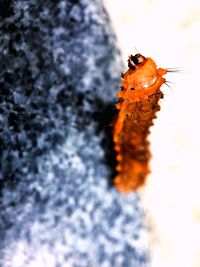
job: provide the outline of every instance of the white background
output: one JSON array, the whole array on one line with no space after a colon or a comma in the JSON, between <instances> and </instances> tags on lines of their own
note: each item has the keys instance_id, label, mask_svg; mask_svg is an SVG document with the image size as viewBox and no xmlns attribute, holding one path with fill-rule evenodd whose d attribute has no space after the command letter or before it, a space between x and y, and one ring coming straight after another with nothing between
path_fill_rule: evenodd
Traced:
<instances>
[{"instance_id":1,"label":"white background","mask_svg":"<svg viewBox=\"0 0 200 267\"><path fill-rule=\"evenodd\" d=\"M171 67L183 69L181 73L169 73L166 78L170 82L171 89L165 86L161 87L165 95L161 103L161 110L151 130L150 140L153 157L151 163L152 174L148 177L148 182L142 194L152 230L152 243L153 267L170 267L174 266L189 267L200 267L200 81L200 0L188 0L181 1L170 0L103 0L110 14L114 29L117 35L119 46L123 54L123 59L126 65L127 55L137 53L136 48L142 54L153 58L159 67L167 68Z\"/></svg>"}]
</instances>

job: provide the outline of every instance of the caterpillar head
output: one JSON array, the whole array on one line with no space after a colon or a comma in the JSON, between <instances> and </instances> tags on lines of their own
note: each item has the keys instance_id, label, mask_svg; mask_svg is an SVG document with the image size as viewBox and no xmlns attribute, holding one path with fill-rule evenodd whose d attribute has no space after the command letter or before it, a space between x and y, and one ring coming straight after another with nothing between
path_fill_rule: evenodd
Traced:
<instances>
[{"instance_id":1,"label":"caterpillar head","mask_svg":"<svg viewBox=\"0 0 200 267\"><path fill-rule=\"evenodd\" d=\"M129 69L134 70L138 67L137 66L144 64L144 63L146 59L145 57L138 53L134 56L132 55L131 54L128 58L128 65Z\"/></svg>"},{"instance_id":2,"label":"caterpillar head","mask_svg":"<svg viewBox=\"0 0 200 267\"><path fill-rule=\"evenodd\" d=\"M139 98L144 96L145 95L143 94L148 95L152 92L159 90L160 86L165 82L165 80L162 76L167 73L167 70L163 69L157 67L155 63L151 58L147 58L138 53L135 55L130 55L128 58L128 66L129 68L127 72L123 74L122 84L123 92L119 93L118 97L131 98L130 94L136 95L137 94Z\"/></svg>"}]
</instances>

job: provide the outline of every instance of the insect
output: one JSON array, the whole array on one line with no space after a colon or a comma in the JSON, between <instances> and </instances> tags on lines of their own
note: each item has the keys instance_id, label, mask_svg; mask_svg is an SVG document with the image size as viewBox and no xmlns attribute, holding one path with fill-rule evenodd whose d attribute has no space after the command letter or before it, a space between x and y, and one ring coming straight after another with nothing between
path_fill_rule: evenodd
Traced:
<instances>
[{"instance_id":1,"label":"insect","mask_svg":"<svg viewBox=\"0 0 200 267\"><path fill-rule=\"evenodd\" d=\"M126 193L132 191L136 190L145 184L146 178L150 172L149 161L151 157L148 138L150 126L153 126L153 119L156 118L156 112L160 110L159 100L163 97L163 93L159 90L162 84L166 83L166 79L162 77L169 71L167 69L157 68L156 64L151 58L142 56L138 52L135 56L131 55L128 58L128 70L121 75L122 83L120 90L117 94L119 101L116 107L119 112L113 126L113 138L115 151L117 152L117 164L116 168L117 174L114 180L115 185L117 189Z\"/></svg>"}]
</instances>

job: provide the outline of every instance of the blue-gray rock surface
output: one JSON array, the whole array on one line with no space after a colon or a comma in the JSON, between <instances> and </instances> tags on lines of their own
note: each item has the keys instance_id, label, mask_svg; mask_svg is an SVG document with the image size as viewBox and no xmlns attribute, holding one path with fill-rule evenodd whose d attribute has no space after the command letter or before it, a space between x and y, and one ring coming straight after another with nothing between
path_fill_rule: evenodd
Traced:
<instances>
[{"instance_id":1,"label":"blue-gray rock surface","mask_svg":"<svg viewBox=\"0 0 200 267\"><path fill-rule=\"evenodd\" d=\"M0 2L0 149L1 156L0 175L0 267L126 267L149 266L148 236L144 220L145 216L140 203L139 195L134 193L125 196L118 192L109 182L115 164L111 138L112 130L110 125L115 112L114 105L116 92L118 88L120 73L124 68L108 16L100 0L73 0L43 1L8 0Z\"/></svg>"}]
</instances>

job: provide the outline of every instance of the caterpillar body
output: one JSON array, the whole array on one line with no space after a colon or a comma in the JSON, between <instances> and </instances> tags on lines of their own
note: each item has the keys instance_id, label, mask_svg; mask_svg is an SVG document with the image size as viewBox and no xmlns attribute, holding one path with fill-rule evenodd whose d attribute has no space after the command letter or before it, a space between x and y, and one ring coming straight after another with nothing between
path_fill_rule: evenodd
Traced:
<instances>
[{"instance_id":1,"label":"caterpillar body","mask_svg":"<svg viewBox=\"0 0 200 267\"><path fill-rule=\"evenodd\" d=\"M159 100L163 98L163 94L160 90L161 85L166 81L163 75L167 73L167 69L157 68L155 63L151 58L147 58L138 53L134 56L130 55L128 59L128 71L121 75L122 79L122 84L120 90L117 94L119 101L116 107L119 111L113 127L113 138L115 151L117 152L117 164L116 168L117 174L114 180L115 185L119 191L127 192L136 190L145 184L146 178L150 171L149 165L149 161L151 157L148 138L150 125L153 125L153 119L156 118L156 112L160 110Z\"/></svg>"}]
</instances>

